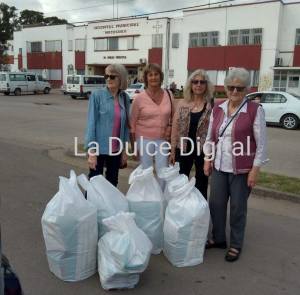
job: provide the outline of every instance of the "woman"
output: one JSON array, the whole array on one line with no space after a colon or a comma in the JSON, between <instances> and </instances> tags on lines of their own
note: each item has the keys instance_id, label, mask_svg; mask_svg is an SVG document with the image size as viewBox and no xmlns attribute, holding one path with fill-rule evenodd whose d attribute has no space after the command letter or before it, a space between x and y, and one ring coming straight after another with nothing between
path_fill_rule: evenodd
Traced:
<instances>
[{"instance_id":1,"label":"woman","mask_svg":"<svg viewBox=\"0 0 300 295\"><path fill-rule=\"evenodd\" d=\"M110 64L105 70L106 88L93 92L89 100L89 104L85 145L86 148L93 148L97 145L99 149L99 155L88 154L88 164L90 169L89 178L103 173L104 167L106 167L106 179L116 187L118 183L118 175L120 166L126 166L127 158L125 152L119 152L122 147L119 141L110 137L117 137L121 141L124 148L124 144L128 139L129 130L128 128L129 124L128 119L129 108L130 104L129 97L124 90L127 88L127 72L124 66L119 64Z\"/></svg>"},{"instance_id":2,"label":"woman","mask_svg":"<svg viewBox=\"0 0 300 295\"><path fill-rule=\"evenodd\" d=\"M170 139L171 131L171 126L173 110L173 98L171 93L161 88L164 76L160 67L155 64L148 64L144 71L143 78L146 90L136 95L132 105L131 118L131 127L132 137L137 141L140 161L141 165L145 169L153 165L153 161L155 158L155 167L156 171L168 165L169 145L168 140ZM158 180L163 189L164 181Z\"/></svg>"},{"instance_id":3,"label":"woman","mask_svg":"<svg viewBox=\"0 0 300 295\"><path fill-rule=\"evenodd\" d=\"M202 148L206 138L211 110L210 102L213 95L213 87L206 72L200 69L193 72L187 80L184 92L184 99L178 106L173 119L171 142L172 149L171 152L170 161L173 165L176 159L180 165L180 173L187 175L189 177L190 172L194 163L196 170L196 186L205 198L207 198L208 177L203 173L204 155ZM197 143L200 143L200 149L197 149ZM190 139L182 140L185 138L189 138Z\"/></svg>"},{"instance_id":4,"label":"woman","mask_svg":"<svg viewBox=\"0 0 300 295\"><path fill-rule=\"evenodd\" d=\"M247 201L252 188L256 185L258 175L260 167L267 161L266 154L266 126L264 112L260 105L245 98L250 82L250 77L249 72L242 68L235 68L230 71L224 82L228 100L215 106L211 115L207 138L205 147L211 147L215 148L216 154L210 159L205 159L204 172L207 176L212 172L210 196L209 202L212 221L212 239L207 241L206 248L221 248L225 249L227 247L225 230L226 224L227 201L230 199L230 246L225 257L226 261L232 262L238 260L243 244L247 212ZM205 152L213 155L214 151L208 148Z\"/></svg>"}]
</instances>

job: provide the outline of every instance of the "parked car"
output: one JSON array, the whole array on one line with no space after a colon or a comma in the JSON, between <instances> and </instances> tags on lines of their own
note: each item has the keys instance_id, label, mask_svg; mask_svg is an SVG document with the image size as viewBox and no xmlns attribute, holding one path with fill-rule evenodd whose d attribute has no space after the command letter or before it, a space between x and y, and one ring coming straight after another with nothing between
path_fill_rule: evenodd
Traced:
<instances>
[{"instance_id":1,"label":"parked car","mask_svg":"<svg viewBox=\"0 0 300 295\"><path fill-rule=\"evenodd\" d=\"M94 91L102 88L105 87L106 83L104 77L105 76L95 75L68 75L67 77L66 92L68 94L74 99L78 98L79 97L84 98L88 98L92 91Z\"/></svg>"},{"instance_id":2,"label":"parked car","mask_svg":"<svg viewBox=\"0 0 300 295\"><path fill-rule=\"evenodd\" d=\"M43 78L42 76L35 73L25 72L0 72L0 93L5 93L3 94L8 95L12 93L16 96L25 93L33 93L42 92L46 94L50 92L51 88L50 83Z\"/></svg>"},{"instance_id":3,"label":"parked car","mask_svg":"<svg viewBox=\"0 0 300 295\"><path fill-rule=\"evenodd\" d=\"M132 102L134 98L134 95L139 93L144 90L144 83L133 83L135 84L131 84L126 90L126 91L128 94L130 98L131 103Z\"/></svg>"},{"instance_id":4,"label":"parked car","mask_svg":"<svg viewBox=\"0 0 300 295\"><path fill-rule=\"evenodd\" d=\"M263 91L261 92L256 92L248 94L247 97L258 102L263 106L265 113L266 123L277 124L287 129L297 129L300 123L300 96L298 95L285 92L273 91Z\"/></svg>"}]
</instances>

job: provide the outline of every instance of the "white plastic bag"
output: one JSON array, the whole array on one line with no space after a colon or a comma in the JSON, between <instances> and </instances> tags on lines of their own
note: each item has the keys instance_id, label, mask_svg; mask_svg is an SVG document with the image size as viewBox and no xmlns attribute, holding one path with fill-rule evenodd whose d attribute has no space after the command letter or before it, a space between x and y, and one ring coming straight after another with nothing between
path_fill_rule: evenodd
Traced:
<instances>
[{"instance_id":1,"label":"white plastic bag","mask_svg":"<svg viewBox=\"0 0 300 295\"><path fill-rule=\"evenodd\" d=\"M171 193L172 197L167 207L165 216L164 229L164 253L168 260L174 265L178 267L193 266L203 262L203 257L208 230L210 214L208 204L207 202L200 192L195 186L195 178L193 177L189 182L182 186L180 183L171 187Z\"/></svg>"},{"instance_id":2,"label":"white plastic bag","mask_svg":"<svg viewBox=\"0 0 300 295\"><path fill-rule=\"evenodd\" d=\"M75 171L70 171L70 179L60 177L59 190L47 205L42 218L42 227L46 248L47 257L49 265L50 271L54 273L57 277L65 281L77 281L82 280L91 276L96 272L97 250L97 211L90 203L86 201L77 184Z\"/></svg>"},{"instance_id":3,"label":"white plastic bag","mask_svg":"<svg viewBox=\"0 0 300 295\"><path fill-rule=\"evenodd\" d=\"M147 234L153 245L152 254L158 254L162 251L163 243L163 220L164 216L163 195L161 188L153 174L153 166L143 170L140 165L130 174L129 181L130 187L126 195L129 205L130 212L134 212L136 214L135 219L137 225Z\"/></svg>"},{"instance_id":4,"label":"white plastic bag","mask_svg":"<svg viewBox=\"0 0 300 295\"><path fill-rule=\"evenodd\" d=\"M107 290L110 289L132 288L139 282L139 274L143 272L147 267L148 265L152 247L152 243L144 232L138 228L134 220L134 213L126 213L122 212L114 216L104 219L103 222L109 230L99 241L98 246L98 270L102 287Z\"/></svg>"},{"instance_id":5,"label":"white plastic bag","mask_svg":"<svg viewBox=\"0 0 300 295\"><path fill-rule=\"evenodd\" d=\"M101 175L96 176L91 178L90 182L84 174L77 177L79 183L87 192L87 200L93 204L97 209L98 231L98 238L104 235L107 231L106 227L102 222L103 219L108 217L113 216L120 212L128 212L129 210L127 201L123 193L114 186Z\"/></svg>"},{"instance_id":6,"label":"white plastic bag","mask_svg":"<svg viewBox=\"0 0 300 295\"><path fill-rule=\"evenodd\" d=\"M173 165L169 165L168 167L164 167L159 170L157 174L157 176L161 179L165 181L165 188L163 193L164 205L166 209L167 204L170 199L169 186L170 182L178 176L179 176L179 169L180 171L179 163L177 162Z\"/></svg>"}]
</instances>

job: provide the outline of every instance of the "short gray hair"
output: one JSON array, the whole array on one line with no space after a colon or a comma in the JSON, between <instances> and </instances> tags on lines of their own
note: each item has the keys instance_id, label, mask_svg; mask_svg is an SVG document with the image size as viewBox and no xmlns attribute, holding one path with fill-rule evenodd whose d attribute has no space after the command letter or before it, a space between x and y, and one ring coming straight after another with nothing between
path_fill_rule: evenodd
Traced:
<instances>
[{"instance_id":1,"label":"short gray hair","mask_svg":"<svg viewBox=\"0 0 300 295\"><path fill-rule=\"evenodd\" d=\"M125 67L121 64L111 64L106 67L105 71L108 70L112 73L117 75L120 81L120 86L118 87L122 90L126 90L128 85L128 73Z\"/></svg>"},{"instance_id":2,"label":"short gray hair","mask_svg":"<svg viewBox=\"0 0 300 295\"><path fill-rule=\"evenodd\" d=\"M234 79L238 79L247 89L250 87L251 80L250 73L244 68L234 68L230 69L224 81L225 90L227 87Z\"/></svg>"},{"instance_id":3,"label":"short gray hair","mask_svg":"<svg viewBox=\"0 0 300 295\"><path fill-rule=\"evenodd\" d=\"M202 69L197 69L189 76L186 82L184 90L184 99L187 101L191 101L193 100L192 85L192 80L198 75L202 76L207 82L206 90L204 94L204 96L207 102L209 102L212 100L214 91L214 87L212 83L209 78L209 77L206 71Z\"/></svg>"}]
</instances>

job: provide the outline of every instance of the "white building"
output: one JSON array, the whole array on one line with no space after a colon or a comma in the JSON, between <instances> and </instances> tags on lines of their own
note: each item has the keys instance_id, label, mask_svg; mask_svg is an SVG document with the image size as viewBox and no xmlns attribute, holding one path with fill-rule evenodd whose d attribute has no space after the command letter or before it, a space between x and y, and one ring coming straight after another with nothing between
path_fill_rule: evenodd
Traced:
<instances>
[{"instance_id":1,"label":"white building","mask_svg":"<svg viewBox=\"0 0 300 295\"><path fill-rule=\"evenodd\" d=\"M178 87L184 84L189 73L198 68L206 69L218 90L222 90L223 83L226 72L231 67L245 67L251 72L253 89L276 89L300 92L300 2L285 4L279 0L256 3L203 7L196 9L184 10L182 17L172 18L153 18L147 17L129 18L91 22L83 26L62 25L39 27L27 27L14 34L14 50L15 68L25 68L32 71L39 71L55 84L59 85L65 82L66 74L71 73L103 74L105 66L111 63L122 63L127 67L131 79L137 76L141 78L141 71L146 63L153 62L160 64L165 72L165 86L174 81Z\"/></svg>"}]
</instances>

